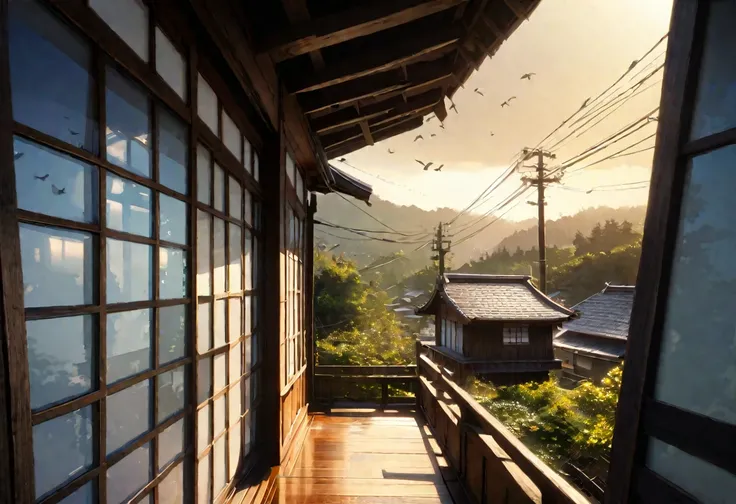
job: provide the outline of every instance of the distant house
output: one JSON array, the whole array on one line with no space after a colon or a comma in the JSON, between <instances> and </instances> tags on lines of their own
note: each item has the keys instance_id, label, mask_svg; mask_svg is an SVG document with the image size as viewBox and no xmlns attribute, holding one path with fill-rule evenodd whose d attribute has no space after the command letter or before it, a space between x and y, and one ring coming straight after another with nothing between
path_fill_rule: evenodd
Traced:
<instances>
[{"instance_id":1,"label":"distant house","mask_svg":"<svg viewBox=\"0 0 736 504\"><path fill-rule=\"evenodd\" d=\"M623 361L629 330L629 324L634 296L634 286L607 285L602 291L590 297L572 308L579 313L579 317L563 324L563 330L554 337L554 353L556 358L562 360L562 376L576 381L586 378L598 382L607 374L609 370Z\"/></svg>"},{"instance_id":2,"label":"distant house","mask_svg":"<svg viewBox=\"0 0 736 504\"><path fill-rule=\"evenodd\" d=\"M430 299L416 314L435 315L435 346L430 349L433 361L438 362L455 375L455 379L460 382L471 375L489 379L499 385L504 385L547 379L549 371L561 368L561 362L555 359L552 344L553 334L563 322L569 320L575 313L551 300L532 285L529 276L464 274L446 274L437 285Z\"/></svg>"}]
</instances>

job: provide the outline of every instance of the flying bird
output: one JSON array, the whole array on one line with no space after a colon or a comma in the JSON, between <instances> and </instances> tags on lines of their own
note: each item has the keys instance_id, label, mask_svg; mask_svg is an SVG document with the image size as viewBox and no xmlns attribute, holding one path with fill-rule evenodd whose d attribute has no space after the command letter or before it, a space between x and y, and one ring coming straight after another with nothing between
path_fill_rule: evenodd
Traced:
<instances>
[{"instance_id":1,"label":"flying bird","mask_svg":"<svg viewBox=\"0 0 736 504\"><path fill-rule=\"evenodd\" d=\"M74 136L79 135L79 132L75 131L71 129L69 129L69 133Z\"/></svg>"},{"instance_id":2,"label":"flying bird","mask_svg":"<svg viewBox=\"0 0 736 504\"><path fill-rule=\"evenodd\" d=\"M440 128L444 130L445 128L444 124L442 122L440 125Z\"/></svg>"},{"instance_id":3,"label":"flying bird","mask_svg":"<svg viewBox=\"0 0 736 504\"><path fill-rule=\"evenodd\" d=\"M456 114L458 114L457 107L456 109L456 104L452 103L452 104L449 108L450 110L454 110Z\"/></svg>"},{"instance_id":4,"label":"flying bird","mask_svg":"<svg viewBox=\"0 0 736 504\"><path fill-rule=\"evenodd\" d=\"M491 137L495 136L495 133L491 131L490 134Z\"/></svg>"},{"instance_id":5,"label":"flying bird","mask_svg":"<svg viewBox=\"0 0 736 504\"><path fill-rule=\"evenodd\" d=\"M14 160L18 160L24 156L24 153L22 152L15 152L14 155Z\"/></svg>"},{"instance_id":6,"label":"flying bird","mask_svg":"<svg viewBox=\"0 0 736 504\"><path fill-rule=\"evenodd\" d=\"M482 96L484 96L484 94L478 89L480 88L476 88L475 87L474 92Z\"/></svg>"},{"instance_id":7,"label":"flying bird","mask_svg":"<svg viewBox=\"0 0 736 504\"><path fill-rule=\"evenodd\" d=\"M45 181L49 176L49 174L46 174L42 176L34 175L34 179L42 181Z\"/></svg>"},{"instance_id":8,"label":"flying bird","mask_svg":"<svg viewBox=\"0 0 736 504\"><path fill-rule=\"evenodd\" d=\"M433 115L429 115L431 116L428 116L425 122L428 122L435 118L435 116Z\"/></svg>"},{"instance_id":9,"label":"flying bird","mask_svg":"<svg viewBox=\"0 0 736 504\"><path fill-rule=\"evenodd\" d=\"M56 185L52 184L52 191L54 195L61 195L66 193L65 187L60 189Z\"/></svg>"},{"instance_id":10,"label":"flying bird","mask_svg":"<svg viewBox=\"0 0 736 504\"><path fill-rule=\"evenodd\" d=\"M390 148L388 150L389 155L390 154L394 154L396 152Z\"/></svg>"},{"instance_id":11,"label":"flying bird","mask_svg":"<svg viewBox=\"0 0 736 504\"><path fill-rule=\"evenodd\" d=\"M344 157L341 158L337 161L340 162L344 162L342 163L346 162L346 158Z\"/></svg>"},{"instance_id":12,"label":"flying bird","mask_svg":"<svg viewBox=\"0 0 736 504\"><path fill-rule=\"evenodd\" d=\"M633 60L629 67L627 71L630 71L638 64L639 60Z\"/></svg>"},{"instance_id":13,"label":"flying bird","mask_svg":"<svg viewBox=\"0 0 736 504\"><path fill-rule=\"evenodd\" d=\"M414 160L423 166L423 170L426 171L430 168L429 167L433 165L433 162L424 163L423 161L416 159Z\"/></svg>"},{"instance_id":14,"label":"flying bird","mask_svg":"<svg viewBox=\"0 0 736 504\"><path fill-rule=\"evenodd\" d=\"M430 136L431 137L435 137L438 136L434 133L431 133Z\"/></svg>"},{"instance_id":15,"label":"flying bird","mask_svg":"<svg viewBox=\"0 0 736 504\"><path fill-rule=\"evenodd\" d=\"M534 73L526 73L522 75L520 79L522 80L524 79L531 80L531 77L537 74Z\"/></svg>"},{"instance_id":16,"label":"flying bird","mask_svg":"<svg viewBox=\"0 0 736 504\"><path fill-rule=\"evenodd\" d=\"M434 169L434 171L439 172L443 168L444 164L441 164L440 166Z\"/></svg>"},{"instance_id":17,"label":"flying bird","mask_svg":"<svg viewBox=\"0 0 736 504\"><path fill-rule=\"evenodd\" d=\"M416 141L421 139L422 140L425 138L420 134L415 137L414 142L416 142Z\"/></svg>"},{"instance_id":18,"label":"flying bird","mask_svg":"<svg viewBox=\"0 0 736 504\"><path fill-rule=\"evenodd\" d=\"M594 189L589 189L591 190L586 191L586 194L588 194L592 193Z\"/></svg>"},{"instance_id":19,"label":"flying bird","mask_svg":"<svg viewBox=\"0 0 736 504\"><path fill-rule=\"evenodd\" d=\"M658 117L650 116L648 117L647 118L648 122L657 121L658 121Z\"/></svg>"},{"instance_id":20,"label":"flying bird","mask_svg":"<svg viewBox=\"0 0 736 504\"><path fill-rule=\"evenodd\" d=\"M518 98L515 96L511 96L513 97L510 97L505 101L501 104L501 107L508 106L510 106L510 103L512 100Z\"/></svg>"},{"instance_id":21,"label":"flying bird","mask_svg":"<svg viewBox=\"0 0 736 504\"><path fill-rule=\"evenodd\" d=\"M579 110L581 110L587 106L591 98L589 96L583 103L580 108Z\"/></svg>"}]
</instances>

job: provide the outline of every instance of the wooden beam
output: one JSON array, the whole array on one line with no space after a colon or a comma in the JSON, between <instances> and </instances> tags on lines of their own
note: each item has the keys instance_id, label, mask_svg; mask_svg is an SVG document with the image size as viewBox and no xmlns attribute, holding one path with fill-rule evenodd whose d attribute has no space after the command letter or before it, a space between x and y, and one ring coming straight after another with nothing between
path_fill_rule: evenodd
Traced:
<instances>
[{"instance_id":1,"label":"wooden beam","mask_svg":"<svg viewBox=\"0 0 736 504\"><path fill-rule=\"evenodd\" d=\"M421 127L423 123L423 117L416 117L405 120L403 120L396 124L386 128L373 134L375 143L386 139L409 131ZM334 147L326 151L327 158L332 159L344 155L359 149L365 146L365 140L361 137L358 138Z\"/></svg>"},{"instance_id":2,"label":"wooden beam","mask_svg":"<svg viewBox=\"0 0 736 504\"><path fill-rule=\"evenodd\" d=\"M519 2L519 0L504 0L504 2L511 11L519 18L528 19L528 9Z\"/></svg>"},{"instance_id":3,"label":"wooden beam","mask_svg":"<svg viewBox=\"0 0 736 504\"><path fill-rule=\"evenodd\" d=\"M448 27L444 24L415 22L416 29L387 37L379 37L358 54L347 54L339 61L332 62L325 70L305 75L303 71L285 71L284 80L290 93L304 93L343 83L373 74L394 69L417 58L451 45L458 41L463 32L462 25L456 24Z\"/></svg>"},{"instance_id":4,"label":"wooden beam","mask_svg":"<svg viewBox=\"0 0 736 504\"><path fill-rule=\"evenodd\" d=\"M504 31L500 29L496 23L488 16L484 14L481 14L481 19L486 26L491 29L492 32L497 39L505 39L506 35Z\"/></svg>"},{"instance_id":5,"label":"wooden beam","mask_svg":"<svg viewBox=\"0 0 736 504\"><path fill-rule=\"evenodd\" d=\"M445 10L467 2L469 0L380 0L353 7L343 11L299 24L293 29L278 33L266 45L266 49L276 63L297 56L398 26ZM296 2L296 0L284 0L284 5Z\"/></svg>"},{"instance_id":6,"label":"wooden beam","mask_svg":"<svg viewBox=\"0 0 736 504\"><path fill-rule=\"evenodd\" d=\"M429 83L438 82L452 74L453 66L452 58L447 56L438 61L416 63L407 67L408 82L403 80L403 74L395 70L380 73L364 77L358 80L330 87L329 89L300 94L298 98L305 113L315 112L328 109L334 105L344 105L352 103L381 94L404 90Z\"/></svg>"},{"instance_id":7,"label":"wooden beam","mask_svg":"<svg viewBox=\"0 0 736 504\"><path fill-rule=\"evenodd\" d=\"M399 104L405 103L400 94L389 99L362 107L359 111L354 108L343 108L333 113L327 114L314 119L311 122L313 130L319 134L323 134L329 131L354 124L388 113Z\"/></svg>"},{"instance_id":8,"label":"wooden beam","mask_svg":"<svg viewBox=\"0 0 736 504\"><path fill-rule=\"evenodd\" d=\"M310 21L311 17L306 4L306 0L282 0L282 4L289 20L292 25L298 24L299 25L307 23ZM304 53L308 53L314 68L319 71L323 70L325 67L325 63L321 53L318 49L307 51Z\"/></svg>"},{"instance_id":9,"label":"wooden beam","mask_svg":"<svg viewBox=\"0 0 736 504\"><path fill-rule=\"evenodd\" d=\"M370 127L367 120L364 120L359 123L365 140L367 145L374 145L374 141L373 137L371 133Z\"/></svg>"},{"instance_id":10,"label":"wooden beam","mask_svg":"<svg viewBox=\"0 0 736 504\"><path fill-rule=\"evenodd\" d=\"M444 103L444 99L437 103L433 109L436 117L443 123L446 119L448 114Z\"/></svg>"}]
</instances>

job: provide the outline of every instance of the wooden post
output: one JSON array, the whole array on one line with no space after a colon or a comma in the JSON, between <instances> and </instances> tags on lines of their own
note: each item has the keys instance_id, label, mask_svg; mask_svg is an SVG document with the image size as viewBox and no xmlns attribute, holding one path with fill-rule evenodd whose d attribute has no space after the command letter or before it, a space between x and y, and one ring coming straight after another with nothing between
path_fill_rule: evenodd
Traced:
<instances>
[{"instance_id":1,"label":"wooden post","mask_svg":"<svg viewBox=\"0 0 736 504\"><path fill-rule=\"evenodd\" d=\"M306 339L307 363L306 376L307 382L306 399L309 404L315 402L315 380L314 376L316 363L316 346L314 320L314 218L317 208L317 201L316 194L311 194L308 203L306 223L305 272L305 315Z\"/></svg>"}]
</instances>

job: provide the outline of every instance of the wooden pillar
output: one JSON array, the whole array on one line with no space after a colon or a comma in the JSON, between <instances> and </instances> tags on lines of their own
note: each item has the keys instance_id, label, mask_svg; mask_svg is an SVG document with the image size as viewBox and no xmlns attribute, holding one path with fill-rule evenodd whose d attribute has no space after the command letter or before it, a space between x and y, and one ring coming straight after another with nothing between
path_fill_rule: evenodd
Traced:
<instances>
[{"instance_id":1,"label":"wooden pillar","mask_svg":"<svg viewBox=\"0 0 736 504\"><path fill-rule=\"evenodd\" d=\"M305 299L305 316L306 338L305 342L307 355L307 382L306 399L309 404L313 403L315 399L314 394L314 371L316 363L316 345L314 325L314 218L317 208L317 197L313 192L310 196L307 212L306 231L305 242L306 240L305 255L305 291L304 295Z\"/></svg>"}]
</instances>

